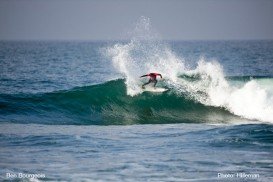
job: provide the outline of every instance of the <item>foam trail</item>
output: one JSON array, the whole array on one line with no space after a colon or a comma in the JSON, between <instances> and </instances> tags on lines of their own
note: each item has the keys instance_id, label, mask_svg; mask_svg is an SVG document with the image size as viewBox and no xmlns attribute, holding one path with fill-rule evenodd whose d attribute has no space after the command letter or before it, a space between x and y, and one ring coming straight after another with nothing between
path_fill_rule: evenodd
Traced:
<instances>
[{"instance_id":1,"label":"foam trail","mask_svg":"<svg viewBox=\"0 0 273 182\"><path fill-rule=\"evenodd\" d=\"M121 44L117 44L108 48L107 53L111 58L113 64L118 71L123 74L126 80L127 91L127 95L134 96L143 92L140 87L141 83L139 76L151 72L158 72L162 74L165 79L165 84L172 88L172 91L178 94L183 94L196 101L208 106L222 107L234 114L249 119L269 122L273 122L273 99L271 87L265 87L254 80L252 80L240 86L233 85L226 80L222 66L216 61L207 62L203 57L198 62L196 69L187 69L185 65L185 60L176 56L176 55L169 47L161 41L157 33L153 32L148 18L142 17L136 26L135 35L129 43ZM183 75L189 77L194 79L187 79L183 77Z\"/></svg>"}]
</instances>

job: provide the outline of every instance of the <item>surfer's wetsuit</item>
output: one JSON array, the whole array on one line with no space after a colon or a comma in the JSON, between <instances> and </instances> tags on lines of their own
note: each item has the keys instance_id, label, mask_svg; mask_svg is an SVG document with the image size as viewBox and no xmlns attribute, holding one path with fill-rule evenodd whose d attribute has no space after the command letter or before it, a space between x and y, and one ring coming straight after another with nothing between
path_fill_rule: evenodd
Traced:
<instances>
[{"instance_id":1,"label":"surfer's wetsuit","mask_svg":"<svg viewBox=\"0 0 273 182\"><path fill-rule=\"evenodd\" d=\"M157 82L157 81L156 77L159 76L162 78L162 75L158 73L150 73L146 75L142 75L141 77L144 77L149 76L150 78L148 82L142 85L142 88L146 88L144 86L150 83L154 83L154 88L156 86Z\"/></svg>"}]
</instances>

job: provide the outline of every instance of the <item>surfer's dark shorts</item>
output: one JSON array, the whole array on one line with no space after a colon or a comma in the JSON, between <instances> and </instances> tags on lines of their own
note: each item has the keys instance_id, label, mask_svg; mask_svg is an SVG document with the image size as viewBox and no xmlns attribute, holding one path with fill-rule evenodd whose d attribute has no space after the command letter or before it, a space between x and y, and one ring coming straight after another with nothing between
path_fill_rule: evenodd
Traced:
<instances>
[{"instance_id":1,"label":"surfer's dark shorts","mask_svg":"<svg viewBox=\"0 0 273 182\"><path fill-rule=\"evenodd\" d=\"M155 79L149 79L148 83L157 83L157 80Z\"/></svg>"}]
</instances>

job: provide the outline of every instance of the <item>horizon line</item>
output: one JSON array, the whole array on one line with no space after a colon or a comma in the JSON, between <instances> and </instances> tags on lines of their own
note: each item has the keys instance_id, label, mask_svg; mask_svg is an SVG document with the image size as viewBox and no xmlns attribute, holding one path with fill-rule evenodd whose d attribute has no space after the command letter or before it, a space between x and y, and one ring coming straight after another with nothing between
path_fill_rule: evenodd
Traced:
<instances>
[{"instance_id":1,"label":"horizon line","mask_svg":"<svg viewBox=\"0 0 273 182\"><path fill-rule=\"evenodd\" d=\"M133 39L0 39L0 42L117 42L115 41L128 42L132 40ZM264 38L259 39L253 38L255 39L153 39L156 41L175 41L179 42L186 41L273 41L273 37L272 39L262 39ZM145 39L141 39L141 41L146 41Z\"/></svg>"}]
</instances>

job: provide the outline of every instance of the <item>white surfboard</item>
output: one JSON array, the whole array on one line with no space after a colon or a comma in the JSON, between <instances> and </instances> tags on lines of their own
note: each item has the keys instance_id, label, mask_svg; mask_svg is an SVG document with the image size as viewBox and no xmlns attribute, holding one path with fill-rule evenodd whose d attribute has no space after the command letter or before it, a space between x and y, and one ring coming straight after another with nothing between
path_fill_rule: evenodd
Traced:
<instances>
[{"instance_id":1,"label":"white surfboard","mask_svg":"<svg viewBox=\"0 0 273 182\"><path fill-rule=\"evenodd\" d=\"M146 87L142 90L144 91L151 92L158 92L158 93L167 91L169 89L158 87L153 88L155 87Z\"/></svg>"}]
</instances>

